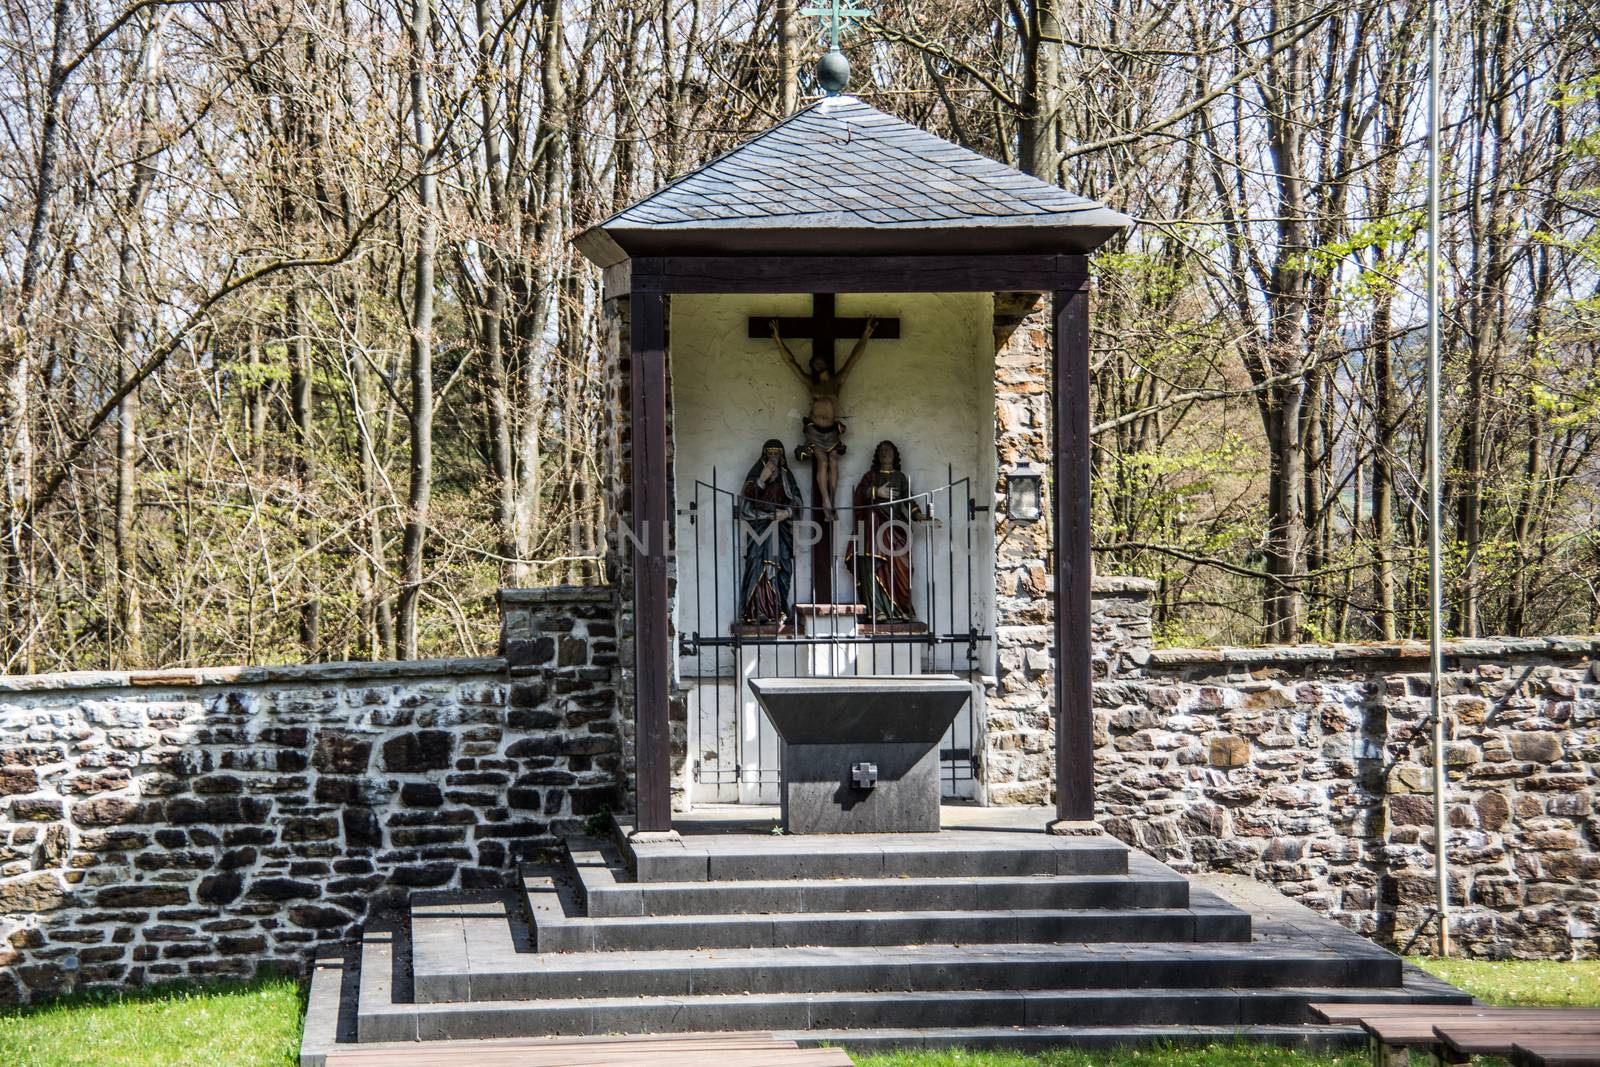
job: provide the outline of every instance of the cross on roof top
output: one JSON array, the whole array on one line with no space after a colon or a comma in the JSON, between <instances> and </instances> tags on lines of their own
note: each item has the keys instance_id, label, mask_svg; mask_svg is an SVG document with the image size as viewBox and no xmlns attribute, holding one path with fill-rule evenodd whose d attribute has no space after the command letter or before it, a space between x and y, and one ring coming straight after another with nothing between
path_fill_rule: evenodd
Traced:
<instances>
[{"instance_id":1,"label":"cross on roof top","mask_svg":"<svg viewBox=\"0 0 1600 1067\"><path fill-rule=\"evenodd\" d=\"M857 20L870 17L872 11L859 7L842 6L841 0L828 0L827 6L819 6L803 9L801 15L817 17L827 20L830 36L830 45L833 52L839 49L841 23L852 19Z\"/></svg>"}]
</instances>

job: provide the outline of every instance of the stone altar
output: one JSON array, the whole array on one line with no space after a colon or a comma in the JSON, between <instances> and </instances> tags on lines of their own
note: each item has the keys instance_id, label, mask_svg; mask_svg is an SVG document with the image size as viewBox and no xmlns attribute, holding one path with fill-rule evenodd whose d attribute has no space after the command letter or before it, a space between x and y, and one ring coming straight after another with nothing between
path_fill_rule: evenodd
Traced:
<instances>
[{"instance_id":1,"label":"stone altar","mask_svg":"<svg viewBox=\"0 0 1600 1067\"><path fill-rule=\"evenodd\" d=\"M782 741L780 797L783 830L792 834L934 832L939 830L939 742L971 694L971 683L952 675L750 679L748 683Z\"/></svg>"}]
</instances>

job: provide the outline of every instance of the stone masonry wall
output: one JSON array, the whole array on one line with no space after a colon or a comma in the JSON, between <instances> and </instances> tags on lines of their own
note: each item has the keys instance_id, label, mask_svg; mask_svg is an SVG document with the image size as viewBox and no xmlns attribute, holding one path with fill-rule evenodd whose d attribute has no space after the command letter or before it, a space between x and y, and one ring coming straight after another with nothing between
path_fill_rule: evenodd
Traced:
<instances>
[{"instance_id":1,"label":"stone masonry wall","mask_svg":"<svg viewBox=\"0 0 1600 1067\"><path fill-rule=\"evenodd\" d=\"M1425 949L1431 944L1434 888L1430 692L1425 645L1155 651L1143 676L1097 685L1096 779L1101 821L1113 834L1180 868L1248 873L1388 946ZM1445 719L1449 879L1454 943L1469 954L1489 958L1559 958L1600 956L1600 637L1533 640L1501 639L1447 642L1442 698Z\"/></svg>"},{"instance_id":2,"label":"stone masonry wall","mask_svg":"<svg viewBox=\"0 0 1600 1067\"><path fill-rule=\"evenodd\" d=\"M616 801L620 756L614 702L610 593L588 591L539 606L534 593L509 606L508 646L518 666L499 658L0 678L0 1003L96 985L251 974L263 965L298 968L318 943L339 940L372 908L398 904L411 889L495 885L521 860Z\"/></svg>"},{"instance_id":3,"label":"stone masonry wall","mask_svg":"<svg viewBox=\"0 0 1600 1067\"><path fill-rule=\"evenodd\" d=\"M1097 818L1110 833L1182 870L1246 873L1394 948L1428 947L1433 933L1433 814L1427 649L1421 644L1151 651L1148 600L1153 584L1132 579L1098 579L1094 604ZM1475 956L1539 958L1600 955L1600 637L1447 642L1444 687L1452 931L1456 945ZM1001 686L1042 710L1022 729L991 718L988 796L1029 803L1051 802L1050 660L1030 671L1028 648L1010 655L1001 641Z\"/></svg>"},{"instance_id":4,"label":"stone masonry wall","mask_svg":"<svg viewBox=\"0 0 1600 1067\"><path fill-rule=\"evenodd\" d=\"M998 293L994 295L994 341L996 348L996 396L995 429L998 474L990 511L996 525L996 675L985 694L985 724L979 776L990 804L1048 803L1053 782L1052 672L1053 618L1048 558L1050 543L1048 519L1032 524L1012 524L1005 518L1005 470L1028 460L1044 467L1049 458L1049 303L1036 294Z\"/></svg>"},{"instance_id":5,"label":"stone masonry wall","mask_svg":"<svg viewBox=\"0 0 1600 1067\"><path fill-rule=\"evenodd\" d=\"M994 341L996 348L996 439L998 475L991 509L996 525L996 675L986 694L986 717L980 776L988 802L996 804L1053 804L1054 766L1052 708L1054 700L1053 625L1049 484L1045 486L1044 519L1032 524L1010 524L1005 515L1005 470L1028 461L1047 469L1050 457L1049 395L1051 347L1049 298L1034 293L995 293L994 298ZM1155 585L1137 578L1096 577L1093 594L1093 677L1101 683L1143 666L1149 660L1151 636L1147 599Z\"/></svg>"}]
</instances>

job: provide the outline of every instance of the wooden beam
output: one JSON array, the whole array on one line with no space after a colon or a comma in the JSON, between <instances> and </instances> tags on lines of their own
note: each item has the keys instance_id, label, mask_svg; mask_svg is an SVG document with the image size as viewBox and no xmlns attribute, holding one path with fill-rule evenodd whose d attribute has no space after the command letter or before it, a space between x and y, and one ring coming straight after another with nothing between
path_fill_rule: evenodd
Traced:
<instances>
[{"instance_id":1,"label":"wooden beam","mask_svg":"<svg viewBox=\"0 0 1600 1067\"><path fill-rule=\"evenodd\" d=\"M1083 283L1087 275L1085 256L1063 254L978 254L917 256L715 256L643 257L633 260L627 272L614 268L607 272L607 289L626 284L635 292L676 293L961 292L1047 292L1072 289Z\"/></svg>"},{"instance_id":2,"label":"wooden beam","mask_svg":"<svg viewBox=\"0 0 1600 1067\"><path fill-rule=\"evenodd\" d=\"M1052 438L1051 490L1053 514L1056 742L1056 787L1057 819L1069 821L1091 821L1094 811L1091 652L1091 467L1088 288L1086 283L1053 291L1053 354L1051 392Z\"/></svg>"},{"instance_id":3,"label":"wooden beam","mask_svg":"<svg viewBox=\"0 0 1600 1067\"><path fill-rule=\"evenodd\" d=\"M631 498L634 529L634 693L637 829L644 831L671 830L670 779L671 765L668 679L671 660L667 568L668 507L666 353L664 296L635 290L630 300L632 438L631 445Z\"/></svg>"}]
</instances>

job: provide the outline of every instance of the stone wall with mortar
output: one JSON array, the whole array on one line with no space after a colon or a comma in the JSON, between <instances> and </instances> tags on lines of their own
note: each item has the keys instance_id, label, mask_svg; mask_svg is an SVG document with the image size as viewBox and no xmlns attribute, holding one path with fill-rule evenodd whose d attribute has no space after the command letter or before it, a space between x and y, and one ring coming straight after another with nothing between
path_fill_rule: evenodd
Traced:
<instances>
[{"instance_id":1,"label":"stone wall with mortar","mask_svg":"<svg viewBox=\"0 0 1600 1067\"><path fill-rule=\"evenodd\" d=\"M1097 684L1096 780L1101 821L1113 834L1178 867L1250 874L1388 946L1425 950L1431 945L1434 889L1430 693L1425 644L1156 651L1142 672ZM1445 717L1449 878L1454 943L1468 954L1483 957L1567 958L1600 954L1600 637L1449 641L1441 695Z\"/></svg>"},{"instance_id":2,"label":"stone wall with mortar","mask_svg":"<svg viewBox=\"0 0 1600 1067\"><path fill-rule=\"evenodd\" d=\"M1148 581L1099 578L1094 603L1097 818L1110 833L1182 870L1250 874L1388 946L1425 949L1433 938L1433 814L1427 648L1418 643L1153 651L1150 646ZM1600 955L1600 637L1458 641L1447 643L1444 688L1452 929L1457 946L1475 956L1540 958ZM1040 622L1001 647L1000 688L1030 719L990 718L988 796L1015 802L1053 801L1048 601Z\"/></svg>"},{"instance_id":3,"label":"stone wall with mortar","mask_svg":"<svg viewBox=\"0 0 1600 1067\"><path fill-rule=\"evenodd\" d=\"M0 1003L96 985L253 974L261 965L299 966L318 943L340 939L372 908L397 904L411 889L497 885L526 857L616 801L620 749L614 699L614 614L609 593L584 590L541 602L537 594L509 593L506 645L510 658L378 664L368 663L0 678Z\"/></svg>"},{"instance_id":4,"label":"stone wall with mortar","mask_svg":"<svg viewBox=\"0 0 1600 1067\"><path fill-rule=\"evenodd\" d=\"M985 796L991 804L1048 803L1053 792L1053 734L1050 711L1053 688L1051 581L1049 571L1050 532L1047 520L1029 524L1011 524L1005 516L1006 469L1030 461L1043 467L1049 461L1049 362L1051 350L1048 300L1035 294L994 293L996 483L991 503L996 548L995 675L985 694L984 742L978 772Z\"/></svg>"},{"instance_id":5,"label":"stone wall with mortar","mask_svg":"<svg viewBox=\"0 0 1600 1067\"><path fill-rule=\"evenodd\" d=\"M995 432L997 472L991 511L995 524L996 564L996 670L986 693L985 732L980 775L987 801L996 804L1053 804L1054 773L1053 580L1050 557L1050 486L1046 480L1043 521L1016 525L1005 518L1006 470L1029 461L1044 470L1050 462L1049 384L1052 347L1049 298L1038 294L994 293L993 334L996 356ZM1099 684L1141 667L1149 660L1151 638L1148 598L1156 586L1142 578L1096 577L1092 605L1093 676Z\"/></svg>"}]
</instances>

